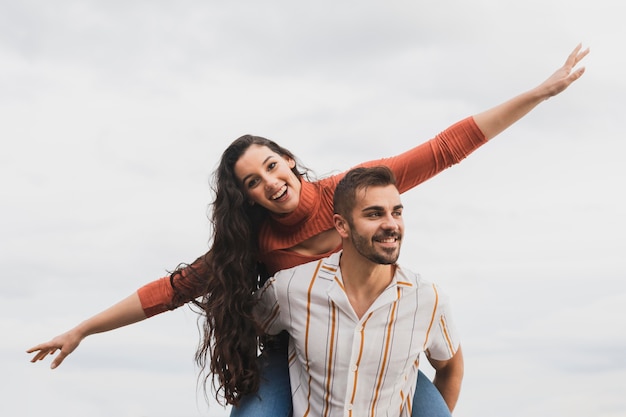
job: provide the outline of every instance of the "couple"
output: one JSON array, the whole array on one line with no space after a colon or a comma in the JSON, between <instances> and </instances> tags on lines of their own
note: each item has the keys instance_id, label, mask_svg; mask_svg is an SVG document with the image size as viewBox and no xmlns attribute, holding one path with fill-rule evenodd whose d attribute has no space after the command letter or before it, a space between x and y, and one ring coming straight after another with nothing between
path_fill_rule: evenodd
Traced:
<instances>
[{"instance_id":1,"label":"couple","mask_svg":"<svg viewBox=\"0 0 626 417\"><path fill-rule=\"evenodd\" d=\"M217 398L234 405L232 416L271 416L290 415L291 405L284 337L262 338L263 354L257 359L258 337L253 308L255 301L253 294L259 287L259 277L268 277L281 270L323 258L341 250L342 239L333 222L333 196L336 185L344 173L314 182L310 181L292 153L271 141L253 136L243 136L231 144L224 153L215 175L215 196L212 213L214 232L212 248L190 265L180 268L169 276L148 284L110 308L86 320L67 332L28 350L34 362L60 351L51 364L54 369L89 335L128 325L189 302L195 302L201 307L204 318L204 337L195 356L207 383L213 376L217 381ZM399 192L407 191L462 159L520 119L543 101L560 93L583 74L584 68L574 68L589 52L578 46L567 58L565 64L540 85L497 106L456 123L429 141L394 157L368 162L361 166L386 165L395 175ZM448 407L424 375L419 378L415 393L413 414L430 416L449 415ZM417 412L418 405L428 407L424 415Z\"/></svg>"}]
</instances>

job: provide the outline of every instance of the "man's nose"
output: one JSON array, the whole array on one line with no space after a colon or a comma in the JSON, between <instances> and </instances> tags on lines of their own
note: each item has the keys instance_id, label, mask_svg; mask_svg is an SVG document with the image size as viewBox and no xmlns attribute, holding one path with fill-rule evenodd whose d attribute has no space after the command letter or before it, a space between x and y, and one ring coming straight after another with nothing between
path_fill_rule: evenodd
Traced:
<instances>
[{"instance_id":1,"label":"man's nose","mask_svg":"<svg viewBox=\"0 0 626 417\"><path fill-rule=\"evenodd\" d=\"M395 230L399 229L399 221L390 213L386 215L385 215L383 219L383 224L382 224L385 229L391 230Z\"/></svg>"}]
</instances>

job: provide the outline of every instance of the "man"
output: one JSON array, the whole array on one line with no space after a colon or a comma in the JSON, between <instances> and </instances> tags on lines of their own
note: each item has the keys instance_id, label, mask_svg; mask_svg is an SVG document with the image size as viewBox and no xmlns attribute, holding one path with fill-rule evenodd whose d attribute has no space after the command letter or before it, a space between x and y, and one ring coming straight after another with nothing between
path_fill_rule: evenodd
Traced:
<instances>
[{"instance_id":1,"label":"man","mask_svg":"<svg viewBox=\"0 0 626 417\"><path fill-rule=\"evenodd\" d=\"M258 292L257 316L263 330L272 335L286 329L290 335L290 349L289 362L294 416L410 416L420 356L423 351L436 371L434 382L452 411L457 401L463 374L463 359L446 298L434 284L423 281L419 276L397 265L404 228L402 216L403 208L392 172L386 167L354 168L339 182L334 197L334 225L342 238L343 250L324 259L279 272Z\"/></svg>"}]
</instances>

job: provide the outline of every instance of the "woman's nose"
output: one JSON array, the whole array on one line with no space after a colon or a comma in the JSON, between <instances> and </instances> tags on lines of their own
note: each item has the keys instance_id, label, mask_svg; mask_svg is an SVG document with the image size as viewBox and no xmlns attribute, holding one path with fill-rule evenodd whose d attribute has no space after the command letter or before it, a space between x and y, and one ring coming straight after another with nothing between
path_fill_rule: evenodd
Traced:
<instances>
[{"instance_id":1,"label":"woman's nose","mask_svg":"<svg viewBox=\"0 0 626 417\"><path fill-rule=\"evenodd\" d=\"M266 190L271 190L274 188L275 188L276 183L278 182L276 178L275 178L271 176L267 175L262 178L264 185L264 186Z\"/></svg>"}]
</instances>

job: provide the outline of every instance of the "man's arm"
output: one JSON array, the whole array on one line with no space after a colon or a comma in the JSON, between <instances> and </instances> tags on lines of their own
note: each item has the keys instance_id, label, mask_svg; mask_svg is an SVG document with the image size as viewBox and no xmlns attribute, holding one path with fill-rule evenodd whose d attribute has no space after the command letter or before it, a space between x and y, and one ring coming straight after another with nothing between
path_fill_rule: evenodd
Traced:
<instances>
[{"instance_id":1,"label":"man's arm","mask_svg":"<svg viewBox=\"0 0 626 417\"><path fill-rule=\"evenodd\" d=\"M436 372L433 383L442 395L450 410L453 411L455 407L459 397L464 371L464 362L460 344L458 349L454 356L448 360L440 361L429 358L428 359Z\"/></svg>"}]
</instances>

